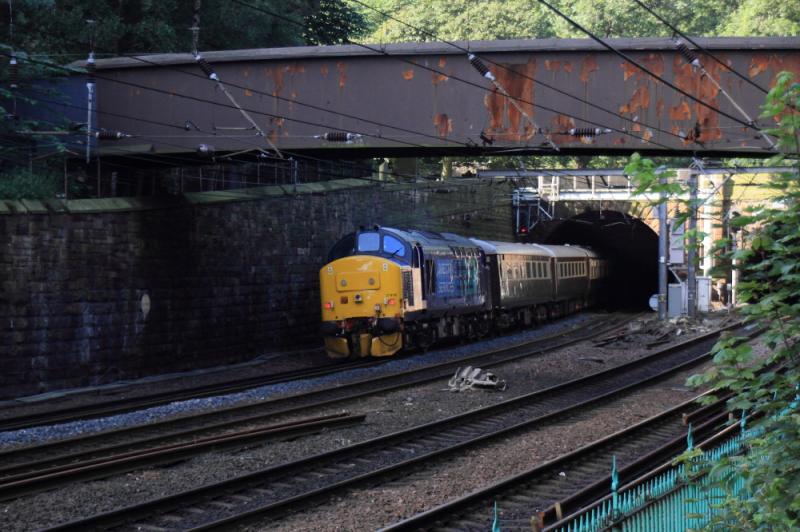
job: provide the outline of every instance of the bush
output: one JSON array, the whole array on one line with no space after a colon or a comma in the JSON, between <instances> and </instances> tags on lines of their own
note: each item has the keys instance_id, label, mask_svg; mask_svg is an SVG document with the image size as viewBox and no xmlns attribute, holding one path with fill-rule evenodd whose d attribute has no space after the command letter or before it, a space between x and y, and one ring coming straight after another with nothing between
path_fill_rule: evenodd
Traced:
<instances>
[{"instance_id":1,"label":"bush","mask_svg":"<svg viewBox=\"0 0 800 532\"><path fill-rule=\"evenodd\" d=\"M63 184L61 178L53 173L45 170L33 171L26 169L17 168L0 174L0 199L50 199L56 197L57 193L61 191Z\"/></svg>"}]
</instances>

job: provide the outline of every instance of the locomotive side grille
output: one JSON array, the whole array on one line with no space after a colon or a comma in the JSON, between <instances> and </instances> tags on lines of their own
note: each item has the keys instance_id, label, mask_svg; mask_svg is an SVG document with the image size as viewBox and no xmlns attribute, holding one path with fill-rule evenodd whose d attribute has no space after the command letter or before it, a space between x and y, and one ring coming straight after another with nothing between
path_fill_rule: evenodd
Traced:
<instances>
[{"instance_id":1,"label":"locomotive side grille","mask_svg":"<svg viewBox=\"0 0 800 532\"><path fill-rule=\"evenodd\" d=\"M411 271L402 271L402 278L403 298L407 301L410 306L414 306L414 295L412 273Z\"/></svg>"}]
</instances>

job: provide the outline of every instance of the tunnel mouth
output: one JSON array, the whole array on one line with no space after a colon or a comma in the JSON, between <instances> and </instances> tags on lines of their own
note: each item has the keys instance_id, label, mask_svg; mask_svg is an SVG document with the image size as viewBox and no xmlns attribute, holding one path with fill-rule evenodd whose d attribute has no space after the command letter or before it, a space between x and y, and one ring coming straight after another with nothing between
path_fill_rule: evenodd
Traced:
<instances>
[{"instance_id":1,"label":"tunnel mouth","mask_svg":"<svg viewBox=\"0 0 800 532\"><path fill-rule=\"evenodd\" d=\"M611 275L602 298L602 305L609 310L620 310L637 311L649 309L649 298L658 292L658 234L641 220L621 212L605 210L588 210L571 218L567 219L543 222L538 241L546 244L566 244L586 246L597 252L610 262Z\"/></svg>"}]
</instances>

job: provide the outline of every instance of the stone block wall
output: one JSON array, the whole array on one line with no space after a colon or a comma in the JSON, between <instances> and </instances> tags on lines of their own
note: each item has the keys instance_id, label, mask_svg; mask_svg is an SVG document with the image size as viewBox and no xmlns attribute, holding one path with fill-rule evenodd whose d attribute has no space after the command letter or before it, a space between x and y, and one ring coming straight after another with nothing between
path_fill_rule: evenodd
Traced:
<instances>
[{"instance_id":1,"label":"stone block wall","mask_svg":"<svg viewBox=\"0 0 800 532\"><path fill-rule=\"evenodd\" d=\"M489 239L513 239L509 186L465 180L452 183L382 184L357 179L305 185L189 194L174 200L148 200L133 198L37 202L0 201L0 398L241 361L271 350L318 344L319 306L318 272L333 242L360 225L382 225L447 231Z\"/></svg>"}]
</instances>

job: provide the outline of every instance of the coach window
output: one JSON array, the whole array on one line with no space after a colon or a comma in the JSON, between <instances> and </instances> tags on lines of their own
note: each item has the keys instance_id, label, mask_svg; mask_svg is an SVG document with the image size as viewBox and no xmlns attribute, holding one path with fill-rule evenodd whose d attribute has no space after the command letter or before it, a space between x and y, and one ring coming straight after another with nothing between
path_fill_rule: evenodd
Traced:
<instances>
[{"instance_id":1,"label":"coach window","mask_svg":"<svg viewBox=\"0 0 800 532\"><path fill-rule=\"evenodd\" d=\"M358 236L358 250L362 252L379 251L380 247L380 235L375 232L367 232L365 233L360 233Z\"/></svg>"},{"instance_id":2,"label":"coach window","mask_svg":"<svg viewBox=\"0 0 800 532\"><path fill-rule=\"evenodd\" d=\"M385 235L383 239L383 252L392 255L392 256L403 257L405 256L405 246L401 241L394 237L389 235Z\"/></svg>"}]
</instances>

